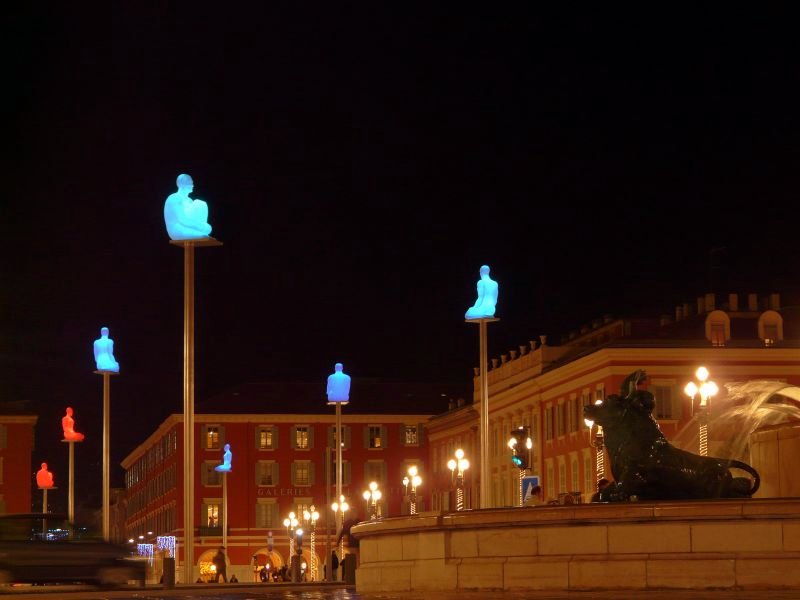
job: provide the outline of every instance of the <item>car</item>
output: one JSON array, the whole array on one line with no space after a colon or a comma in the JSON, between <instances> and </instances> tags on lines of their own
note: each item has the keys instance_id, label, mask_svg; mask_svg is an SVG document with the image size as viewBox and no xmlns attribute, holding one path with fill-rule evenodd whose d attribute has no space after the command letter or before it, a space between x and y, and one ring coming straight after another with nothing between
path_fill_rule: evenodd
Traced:
<instances>
[{"instance_id":1,"label":"car","mask_svg":"<svg viewBox=\"0 0 800 600\"><path fill-rule=\"evenodd\" d=\"M85 530L74 527L65 517L51 514L29 513L23 514L0 515L0 583L87 583L104 586L120 586L134 582L143 587L145 579L145 561L132 555L125 548L88 535Z\"/></svg>"}]
</instances>

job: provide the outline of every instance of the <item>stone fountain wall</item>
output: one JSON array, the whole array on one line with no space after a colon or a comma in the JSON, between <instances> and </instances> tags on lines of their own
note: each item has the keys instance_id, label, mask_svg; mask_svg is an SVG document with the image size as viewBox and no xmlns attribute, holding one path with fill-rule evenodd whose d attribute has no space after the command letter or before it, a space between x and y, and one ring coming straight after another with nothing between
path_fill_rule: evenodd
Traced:
<instances>
[{"instance_id":1,"label":"stone fountain wall","mask_svg":"<svg viewBox=\"0 0 800 600\"><path fill-rule=\"evenodd\" d=\"M800 498L789 499L729 500L582 505L480 510L451 513L429 513L360 524L351 531L360 539L360 565L355 574L358 593L440 590L569 590L636 589L800 589Z\"/></svg>"},{"instance_id":2,"label":"stone fountain wall","mask_svg":"<svg viewBox=\"0 0 800 600\"><path fill-rule=\"evenodd\" d=\"M755 431L750 439L750 446L751 464L759 473L761 477L761 487L755 496L759 498L778 497L800 497L800 478L797 474L800 463L800 423L795 422L765 428Z\"/></svg>"}]
</instances>

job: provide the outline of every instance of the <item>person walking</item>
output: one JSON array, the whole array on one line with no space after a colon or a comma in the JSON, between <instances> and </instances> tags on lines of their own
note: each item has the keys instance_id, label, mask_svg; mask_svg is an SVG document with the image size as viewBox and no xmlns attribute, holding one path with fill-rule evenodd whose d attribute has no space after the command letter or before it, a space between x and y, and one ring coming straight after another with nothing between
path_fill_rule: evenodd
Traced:
<instances>
[{"instance_id":1,"label":"person walking","mask_svg":"<svg viewBox=\"0 0 800 600\"><path fill-rule=\"evenodd\" d=\"M217 552L212 559L212 564L216 567L215 580L217 584L221 575L224 583L228 583L226 572L226 560L223 547L220 547Z\"/></svg>"},{"instance_id":2,"label":"person walking","mask_svg":"<svg viewBox=\"0 0 800 600\"><path fill-rule=\"evenodd\" d=\"M339 560L337 555L335 551L332 551L331 558L331 581L337 581L337 573L339 564Z\"/></svg>"}]
</instances>

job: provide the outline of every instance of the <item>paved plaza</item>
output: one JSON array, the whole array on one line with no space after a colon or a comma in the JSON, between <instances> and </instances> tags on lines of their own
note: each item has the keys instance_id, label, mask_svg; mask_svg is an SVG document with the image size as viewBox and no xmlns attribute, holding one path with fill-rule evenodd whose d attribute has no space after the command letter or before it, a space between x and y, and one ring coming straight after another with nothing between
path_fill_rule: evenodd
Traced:
<instances>
[{"instance_id":1,"label":"paved plaza","mask_svg":"<svg viewBox=\"0 0 800 600\"><path fill-rule=\"evenodd\" d=\"M623 590L611 591L536 592L532 591L507 592L499 591L400 593L388 593L358 594L354 589L333 584L312 586L288 584L254 585L227 585L180 586L172 590L163 590L157 587L142 590L110 591L82 588L69 591L62 586L42 587L37 589L17 587L0 589L0 595L7 594L17 600L35 599L62 600L150 600L203 598L209 600L418 600L799 600L800 590L782 590L744 591L722 590L686 591L674 590L630 591Z\"/></svg>"}]
</instances>

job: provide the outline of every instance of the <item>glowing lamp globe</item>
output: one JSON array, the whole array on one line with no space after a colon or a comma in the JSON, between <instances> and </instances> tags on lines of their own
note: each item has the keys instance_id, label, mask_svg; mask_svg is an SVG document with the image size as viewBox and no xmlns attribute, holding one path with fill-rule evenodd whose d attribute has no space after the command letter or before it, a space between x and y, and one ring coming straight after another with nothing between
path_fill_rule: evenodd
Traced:
<instances>
[{"instance_id":1,"label":"glowing lamp globe","mask_svg":"<svg viewBox=\"0 0 800 600\"><path fill-rule=\"evenodd\" d=\"M346 375L343 371L343 367L342 363L335 363L335 372L328 377L327 384L328 405L341 404L345 404L349 402L349 395L351 380L350 376Z\"/></svg>"},{"instance_id":2,"label":"glowing lamp globe","mask_svg":"<svg viewBox=\"0 0 800 600\"><path fill-rule=\"evenodd\" d=\"M172 240L183 240L200 239L208 237L211 232L211 227L208 223L208 204L200 199L193 199L189 195L193 190L193 179L187 174L180 174L176 180L177 188L176 192L167 197L164 207L164 216L167 233Z\"/></svg>"}]
</instances>

